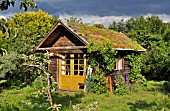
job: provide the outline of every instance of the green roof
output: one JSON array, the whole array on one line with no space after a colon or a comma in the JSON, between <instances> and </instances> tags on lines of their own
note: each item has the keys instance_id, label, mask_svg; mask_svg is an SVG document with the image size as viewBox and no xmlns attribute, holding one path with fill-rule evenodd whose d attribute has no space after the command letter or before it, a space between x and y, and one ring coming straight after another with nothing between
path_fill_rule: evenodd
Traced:
<instances>
[{"instance_id":1,"label":"green roof","mask_svg":"<svg viewBox=\"0 0 170 111\"><path fill-rule=\"evenodd\" d=\"M94 26L89 26L86 24L80 24L72 23L68 22L66 26L70 28L73 31L83 38L88 42L92 41L96 44L100 44L104 42L108 42L106 41L109 40L112 42L112 47L116 49L127 49L127 50L129 49L145 51L145 50L141 45L136 42L133 41L125 35L121 33L105 28L98 28Z\"/></svg>"}]
</instances>

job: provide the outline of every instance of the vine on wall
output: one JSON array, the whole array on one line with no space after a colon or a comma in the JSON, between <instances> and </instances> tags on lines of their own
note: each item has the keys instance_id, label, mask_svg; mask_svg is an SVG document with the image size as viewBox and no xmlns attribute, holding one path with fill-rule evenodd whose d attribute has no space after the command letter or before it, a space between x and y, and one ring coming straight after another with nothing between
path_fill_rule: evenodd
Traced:
<instances>
[{"instance_id":1,"label":"vine on wall","mask_svg":"<svg viewBox=\"0 0 170 111\"><path fill-rule=\"evenodd\" d=\"M130 63L129 64L131 67L131 71L129 77L129 79L131 83L135 83L136 82L141 84L142 85L146 85L147 83L147 81L143 75L142 77L141 71L142 61L142 57L139 55L137 55L133 53L131 55L127 55L126 58L129 59Z\"/></svg>"},{"instance_id":2,"label":"vine on wall","mask_svg":"<svg viewBox=\"0 0 170 111\"><path fill-rule=\"evenodd\" d=\"M109 75L114 69L116 61L117 61L116 57L115 57L117 53L116 51L112 49L112 43L109 41L105 42L107 43L97 44L93 43L95 42L90 42L88 46L88 51L87 49L88 54L87 55L89 59L89 64L92 69L93 67L93 71L92 76L94 77L88 78L86 80L87 91L90 91L99 94L103 93L108 91L108 86L106 86L106 80L105 75Z\"/></svg>"}]
</instances>

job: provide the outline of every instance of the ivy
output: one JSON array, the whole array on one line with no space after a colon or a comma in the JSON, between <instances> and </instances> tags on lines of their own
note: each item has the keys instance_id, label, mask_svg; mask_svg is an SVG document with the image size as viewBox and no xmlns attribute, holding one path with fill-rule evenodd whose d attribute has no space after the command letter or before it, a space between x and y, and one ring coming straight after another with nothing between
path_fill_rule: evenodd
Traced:
<instances>
[{"instance_id":1,"label":"ivy","mask_svg":"<svg viewBox=\"0 0 170 111\"><path fill-rule=\"evenodd\" d=\"M93 43L95 42L91 42L89 43L87 53L88 51L87 57L88 55L90 65L93 69L93 77L88 77L86 80L87 91L90 91L99 94L103 93L108 91L108 87L106 85L106 80L105 75L109 75L113 70L115 66L116 60L116 51L112 49L112 43L109 41L105 42L107 43L97 44Z\"/></svg>"},{"instance_id":2,"label":"ivy","mask_svg":"<svg viewBox=\"0 0 170 111\"><path fill-rule=\"evenodd\" d=\"M131 67L131 71L129 77L130 82L134 83L137 82L141 84L142 85L146 85L147 83L147 81L143 75L142 77L141 71L142 61L142 57L139 55L132 53L131 55L127 55L126 58L129 59L130 63L129 64Z\"/></svg>"},{"instance_id":3,"label":"ivy","mask_svg":"<svg viewBox=\"0 0 170 111\"><path fill-rule=\"evenodd\" d=\"M88 55L87 55L90 60L90 64L92 68L95 68L95 71L99 70L105 73L106 74L108 74L112 72L115 66L116 60L117 62L116 56L117 52L116 51L112 49L112 44L109 40L108 42L101 44L94 44L94 42L90 42L88 46ZM97 67L99 68L96 68Z\"/></svg>"}]
</instances>

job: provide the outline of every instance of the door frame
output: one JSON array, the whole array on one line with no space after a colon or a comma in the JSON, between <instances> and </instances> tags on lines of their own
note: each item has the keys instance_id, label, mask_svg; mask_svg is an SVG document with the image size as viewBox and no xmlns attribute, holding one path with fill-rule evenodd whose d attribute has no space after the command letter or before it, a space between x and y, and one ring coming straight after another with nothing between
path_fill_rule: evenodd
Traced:
<instances>
[{"instance_id":1,"label":"door frame","mask_svg":"<svg viewBox=\"0 0 170 111\"><path fill-rule=\"evenodd\" d=\"M78 55L78 57L81 55L79 54L59 54L59 58L58 62L59 60L58 73L58 84L59 82L58 87L59 89L68 90L79 90L79 86L78 85L79 83L83 83L84 85L84 82L86 74L86 54L82 54L83 56L83 58L80 58L76 59L77 61L84 61L83 64L80 64L79 63L77 64L74 63L75 61L75 55ZM64 58L66 57L66 55L69 55L70 56L70 71L69 69L70 73L71 74L65 74L67 73L66 71L66 69L67 71L66 66L68 66L68 64L66 62L66 60L69 60L69 59ZM84 67L84 69L82 70L80 70L80 68L76 70L75 70L75 66L80 67L80 65L82 66L83 65ZM75 71L76 71L79 73L75 75ZM80 75L80 71L81 73L83 72L83 75ZM65 70L65 72L61 72L64 70ZM62 61L64 59L65 61L65 62ZM64 64L64 65L62 64L63 62Z\"/></svg>"}]
</instances>

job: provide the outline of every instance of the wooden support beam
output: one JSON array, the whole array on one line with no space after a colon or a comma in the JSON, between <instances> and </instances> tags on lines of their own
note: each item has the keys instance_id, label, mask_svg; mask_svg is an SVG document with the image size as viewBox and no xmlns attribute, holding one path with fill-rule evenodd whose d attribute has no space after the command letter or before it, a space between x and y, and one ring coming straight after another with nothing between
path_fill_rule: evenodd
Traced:
<instances>
[{"instance_id":1,"label":"wooden support beam","mask_svg":"<svg viewBox=\"0 0 170 111\"><path fill-rule=\"evenodd\" d=\"M72 49L83 49L88 47L85 46L68 46L64 47L54 47L40 48L35 49L38 50L62 50L67 49L65 50Z\"/></svg>"}]
</instances>

